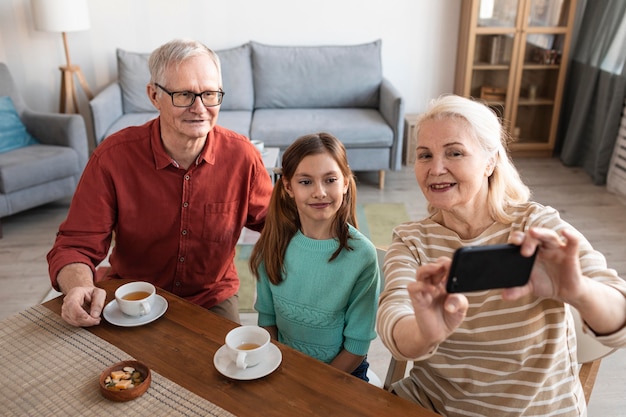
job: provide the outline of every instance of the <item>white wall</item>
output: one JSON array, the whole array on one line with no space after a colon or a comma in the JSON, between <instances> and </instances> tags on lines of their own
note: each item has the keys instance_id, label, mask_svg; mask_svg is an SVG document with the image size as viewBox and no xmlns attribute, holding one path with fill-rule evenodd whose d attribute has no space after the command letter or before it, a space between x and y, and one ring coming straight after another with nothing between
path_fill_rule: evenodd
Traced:
<instances>
[{"instance_id":1,"label":"white wall","mask_svg":"<svg viewBox=\"0 0 626 417\"><path fill-rule=\"evenodd\" d=\"M250 40L279 45L315 45L358 44L382 38L383 74L399 89L406 101L406 113L421 112L429 99L452 90L455 66L460 0L221 0L88 0L92 27L88 31L67 33L72 63L80 65L92 91L97 92L116 77L115 49L119 47L135 52L148 52L172 38L183 37L194 38L217 50L237 46ZM61 34L41 32L34 29L30 0L0 0L0 60L7 63L28 105L35 110L58 111L60 84L59 65L66 64ZM81 113L88 115L85 98L79 90Z\"/></svg>"}]
</instances>

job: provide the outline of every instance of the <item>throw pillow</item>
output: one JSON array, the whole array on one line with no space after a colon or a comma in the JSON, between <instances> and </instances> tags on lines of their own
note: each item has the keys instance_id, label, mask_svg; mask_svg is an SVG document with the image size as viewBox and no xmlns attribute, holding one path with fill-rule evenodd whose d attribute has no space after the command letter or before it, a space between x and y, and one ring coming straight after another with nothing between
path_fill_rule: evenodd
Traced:
<instances>
[{"instance_id":1,"label":"throw pillow","mask_svg":"<svg viewBox=\"0 0 626 417\"><path fill-rule=\"evenodd\" d=\"M146 86L150 80L150 76L148 64L150 53L141 53L129 52L118 48L117 52L118 74L122 92L122 101L124 113L132 113L155 112L157 111L150 101L146 92Z\"/></svg>"},{"instance_id":2,"label":"throw pillow","mask_svg":"<svg viewBox=\"0 0 626 417\"><path fill-rule=\"evenodd\" d=\"M255 108L343 108L348 107L377 108L379 103L379 91L382 79L381 39L369 43L352 45L310 46L279 46L267 45L252 41L250 43L252 51L252 65L254 70Z\"/></svg>"},{"instance_id":3,"label":"throw pillow","mask_svg":"<svg viewBox=\"0 0 626 417\"><path fill-rule=\"evenodd\" d=\"M226 94L220 110L247 110L252 111L254 104L254 94L252 68L249 43L234 48L215 51L219 57L222 71L222 76L223 88Z\"/></svg>"},{"instance_id":4,"label":"throw pillow","mask_svg":"<svg viewBox=\"0 0 626 417\"><path fill-rule=\"evenodd\" d=\"M38 143L27 131L20 119L14 106L12 99L8 96L0 97L0 153L1 153Z\"/></svg>"}]
</instances>

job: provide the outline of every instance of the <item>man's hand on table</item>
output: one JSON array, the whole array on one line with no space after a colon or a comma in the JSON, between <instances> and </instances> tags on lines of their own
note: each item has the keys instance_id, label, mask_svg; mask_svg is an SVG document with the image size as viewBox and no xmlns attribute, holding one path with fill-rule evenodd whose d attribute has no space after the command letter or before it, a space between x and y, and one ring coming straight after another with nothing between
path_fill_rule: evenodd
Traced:
<instances>
[{"instance_id":1,"label":"man's hand on table","mask_svg":"<svg viewBox=\"0 0 626 417\"><path fill-rule=\"evenodd\" d=\"M61 313L62 318L71 325L82 327L88 327L100 324L102 310L103 310L106 297L106 291L100 288L94 287L74 287L68 291L64 298Z\"/></svg>"},{"instance_id":2,"label":"man's hand on table","mask_svg":"<svg viewBox=\"0 0 626 417\"><path fill-rule=\"evenodd\" d=\"M100 323L100 318L106 298L106 291L100 288L95 287L93 273L87 264L77 263L67 265L60 270L57 279L58 284L61 290L65 295L62 306L61 317L68 323L75 326L86 327L97 325Z\"/></svg>"}]
</instances>

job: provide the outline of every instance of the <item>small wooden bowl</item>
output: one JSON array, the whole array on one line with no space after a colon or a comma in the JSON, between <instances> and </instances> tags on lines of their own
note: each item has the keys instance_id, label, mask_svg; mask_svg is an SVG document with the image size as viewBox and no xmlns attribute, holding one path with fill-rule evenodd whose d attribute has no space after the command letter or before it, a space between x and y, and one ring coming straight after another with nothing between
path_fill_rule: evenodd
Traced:
<instances>
[{"instance_id":1,"label":"small wooden bowl","mask_svg":"<svg viewBox=\"0 0 626 417\"><path fill-rule=\"evenodd\" d=\"M120 402L129 401L137 398L146 392L151 383L151 372L149 368L141 362L128 360L130 361L125 361L119 362L109 367L102 372L99 379L99 383L101 394L106 398L113 401ZM111 375L111 372L123 370L124 367L132 367L141 374L143 378L143 382L133 388L120 390L111 390L106 387L105 382L106 378Z\"/></svg>"}]
</instances>

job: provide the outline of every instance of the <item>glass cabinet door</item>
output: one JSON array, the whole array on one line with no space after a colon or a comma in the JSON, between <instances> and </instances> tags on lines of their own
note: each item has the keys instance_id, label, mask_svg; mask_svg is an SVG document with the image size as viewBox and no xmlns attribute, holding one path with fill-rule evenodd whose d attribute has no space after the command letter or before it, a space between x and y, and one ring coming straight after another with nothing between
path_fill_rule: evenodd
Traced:
<instances>
[{"instance_id":1,"label":"glass cabinet door","mask_svg":"<svg viewBox=\"0 0 626 417\"><path fill-rule=\"evenodd\" d=\"M557 117L555 103L560 92L558 88L561 74L561 62L566 33L565 27L569 13L569 0L529 0L527 7L527 18L523 29L520 53L522 57L517 94L517 111L513 113L512 123L515 123L511 133L519 143L528 143L547 144L556 133L554 129L557 124Z\"/></svg>"},{"instance_id":2,"label":"glass cabinet door","mask_svg":"<svg viewBox=\"0 0 626 417\"><path fill-rule=\"evenodd\" d=\"M568 18L569 1L563 0L530 0L530 7L528 17L527 26L532 27L563 27L567 26Z\"/></svg>"},{"instance_id":3,"label":"glass cabinet door","mask_svg":"<svg viewBox=\"0 0 626 417\"><path fill-rule=\"evenodd\" d=\"M478 26L487 27L508 27L512 28L516 26L517 18L518 0L480 0L480 3L478 13Z\"/></svg>"},{"instance_id":4,"label":"glass cabinet door","mask_svg":"<svg viewBox=\"0 0 626 417\"><path fill-rule=\"evenodd\" d=\"M458 94L483 100L498 114L513 140L510 147L516 153L536 156L549 156L554 146L573 24L576 0L462 0L454 92Z\"/></svg>"},{"instance_id":5,"label":"glass cabinet door","mask_svg":"<svg viewBox=\"0 0 626 417\"><path fill-rule=\"evenodd\" d=\"M505 123L510 119L507 110L513 101L510 94L513 89L512 81L514 77L514 57L518 33L517 27L520 13L523 11L518 0L480 0L477 12L477 24L473 49L473 58L471 80L468 95L482 99L498 114Z\"/></svg>"}]
</instances>

